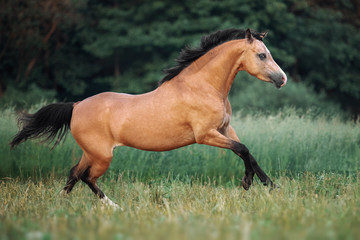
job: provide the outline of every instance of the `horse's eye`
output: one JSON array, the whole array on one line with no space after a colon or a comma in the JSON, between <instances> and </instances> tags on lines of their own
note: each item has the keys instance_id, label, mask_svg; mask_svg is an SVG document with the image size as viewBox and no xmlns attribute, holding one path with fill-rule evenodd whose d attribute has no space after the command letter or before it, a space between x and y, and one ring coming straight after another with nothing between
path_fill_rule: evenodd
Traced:
<instances>
[{"instance_id":1,"label":"horse's eye","mask_svg":"<svg viewBox=\"0 0 360 240\"><path fill-rule=\"evenodd\" d=\"M262 53L258 54L258 55L261 61L262 60L266 59L266 54L265 53Z\"/></svg>"}]
</instances>

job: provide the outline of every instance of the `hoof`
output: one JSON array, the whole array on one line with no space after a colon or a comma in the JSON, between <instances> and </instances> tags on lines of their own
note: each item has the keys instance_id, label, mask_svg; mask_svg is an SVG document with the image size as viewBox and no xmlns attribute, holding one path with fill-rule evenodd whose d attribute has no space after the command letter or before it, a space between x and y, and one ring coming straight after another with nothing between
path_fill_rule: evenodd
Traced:
<instances>
[{"instance_id":1,"label":"hoof","mask_svg":"<svg viewBox=\"0 0 360 240\"><path fill-rule=\"evenodd\" d=\"M280 191L280 189L281 189L279 185L272 183L270 186L270 191L271 191L275 190Z\"/></svg>"},{"instance_id":2,"label":"hoof","mask_svg":"<svg viewBox=\"0 0 360 240\"><path fill-rule=\"evenodd\" d=\"M276 189L280 187L275 184L268 178L268 180L267 178L265 182L263 182L264 187L265 186L268 186L273 189Z\"/></svg>"},{"instance_id":3,"label":"hoof","mask_svg":"<svg viewBox=\"0 0 360 240\"><path fill-rule=\"evenodd\" d=\"M251 183L252 182L247 179L247 176L245 176L243 177L241 182L243 187L245 190L249 190Z\"/></svg>"}]
</instances>

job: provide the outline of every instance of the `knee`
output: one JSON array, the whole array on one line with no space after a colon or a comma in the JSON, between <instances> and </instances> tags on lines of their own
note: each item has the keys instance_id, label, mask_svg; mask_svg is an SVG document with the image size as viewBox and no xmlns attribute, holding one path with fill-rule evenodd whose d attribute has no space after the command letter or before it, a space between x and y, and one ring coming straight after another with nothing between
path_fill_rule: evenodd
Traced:
<instances>
[{"instance_id":1,"label":"knee","mask_svg":"<svg viewBox=\"0 0 360 240\"><path fill-rule=\"evenodd\" d=\"M80 177L80 178L82 181L87 182L89 178L90 168L89 166L86 170L85 168L85 171L83 171Z\"/></svg>"},{"instance_id":2,"label":"knee","mask_svg":"<svg viewBox=\"0 0 360 240\"><path fill-rule=\"evenodd\" d=\"M244 157L247 157L249 155L249 151L247 147L245 145L235 141L233 143L233 147L234 149L232 150Z\"/></svg>"}]
</instances>

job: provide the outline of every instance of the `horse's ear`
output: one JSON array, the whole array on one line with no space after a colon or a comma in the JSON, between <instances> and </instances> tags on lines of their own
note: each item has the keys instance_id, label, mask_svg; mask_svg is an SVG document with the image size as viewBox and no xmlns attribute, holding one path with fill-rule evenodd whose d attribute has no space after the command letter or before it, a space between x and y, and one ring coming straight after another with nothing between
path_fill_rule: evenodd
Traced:
<instances>
[{"instance_id":1,"label":"horse's ear","mask_svg":"<svg viewBox=\"0 0 360 240\"><path fill-rule=\"evenodd\" d=\"M267 32L260 33L259 36L262 41L267 35L269 33L266 31Z\"/></svg>"},{"instance_id":2,"label":"horse's ear","mask_svg":"<svg viewBox=\"0 0 360 240\"><path fill-rule=\"evenodd\" d=\"M250 29L247 29L245 35L245 36L249 43L252 43L254 39L253 37Z\"/></svg>"}]
</instances>

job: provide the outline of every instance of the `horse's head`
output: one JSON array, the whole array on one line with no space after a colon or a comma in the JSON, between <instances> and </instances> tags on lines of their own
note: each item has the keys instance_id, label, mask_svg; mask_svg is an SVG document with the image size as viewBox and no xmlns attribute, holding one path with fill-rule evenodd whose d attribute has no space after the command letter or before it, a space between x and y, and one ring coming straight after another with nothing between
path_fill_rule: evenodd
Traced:
<instances>
[{"instance_id":1,"label":"horse's head","mask_svg":"<svg viewBox=\"0 0 360 240\"><path fill-rule=\"evenodd\" d=\"M246 35L247 45L248 45L242 55L242 63L239 70L246 70L250 74L254 76L263 81L270 82L274 84L278 88L280 88L286 84L287 78L285 74L281 68L277 64L272 57L269 51L265 45L262 40L265 37L267 33L260 33L258 38L262 39L261 40L255 39L250 30L246 30Z\"/></svg>"}]
</instances>

